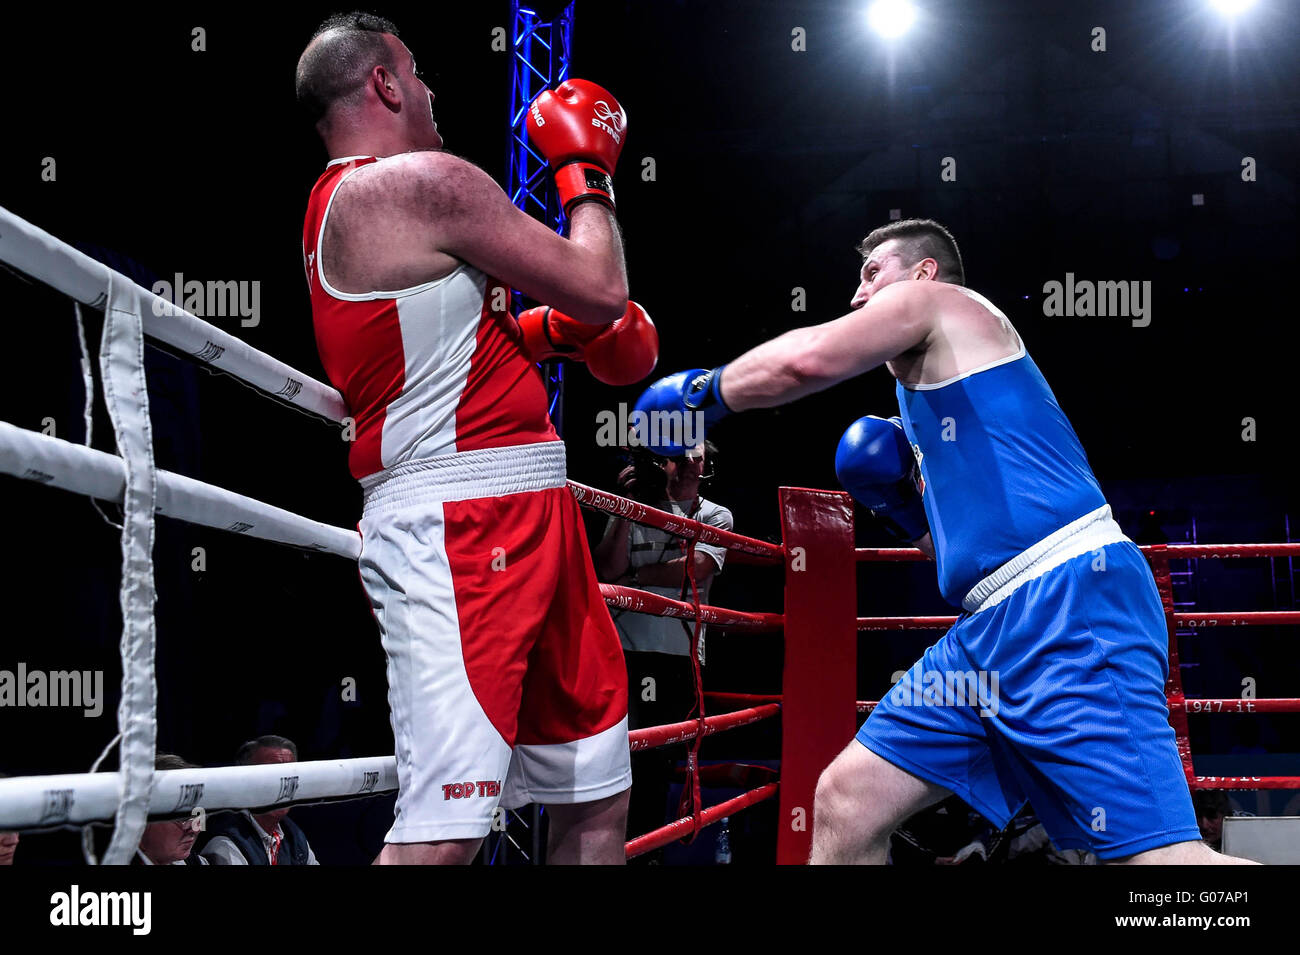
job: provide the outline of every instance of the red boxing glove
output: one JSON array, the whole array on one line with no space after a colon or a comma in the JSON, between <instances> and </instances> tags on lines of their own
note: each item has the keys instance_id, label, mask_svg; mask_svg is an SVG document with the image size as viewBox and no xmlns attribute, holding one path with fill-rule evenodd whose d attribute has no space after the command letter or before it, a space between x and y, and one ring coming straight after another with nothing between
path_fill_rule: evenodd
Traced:
<instances>
[{"instance_id":1,"label":"red boxing glove","mask_svg":"<svg viewBox=\"0 0 1300 955\"><path fill-rule=\"evenodd\" d=\"M585 346L584 354L585 360L592 375L601 382L612 386L629 385L642 380L652 372L657 364L659 345L657 331L649 316L639 304L629 301L625 314L603 330Z\"/></svg>"},{"instance_id":2,"label":"red boxing glove","mask_svg":"<svg viewBox=\"0 0 1300 955\"><path fill-rule=\"evenodd\" d=\"M635 302L629 302L624 316L605 326L583 323L549 307L538 307L521 312L519 319L525 348L531 359L538 362L556 358L585 361L595 379L610 385L632 384L645 378L656 367L658 355L658 337L656 328L643 308Z\"/></svg>"},{"instance_id":3,"label":"red boxing glove","mask_svg":"<svg viewBox=\"0 0 1300 955\"><path fill-rule=\"evenodd\" d=\"M530 105L526 119L527 136L547 159L553 169L561 203L567 216L573 206L583 201L598 201L614 209L612 179L625 139L627 115L616 99L600 86L585 80L567 80L553 91L544 91Z\"/></svg>"},{"instance_id":4,"label":"red boxing glove","mask_svg":"<svg viewBox=\"0 0 1300 955\"><path fill-rule=\"evenodd\" d=\"M540 362L555 358L566 358L579 361L583 360L583 349L589 342L610 326L582 323L546 305L526 310L520 313L518 320L523 336L525 350L533 361Z\"/></svg>"}]
</instances>

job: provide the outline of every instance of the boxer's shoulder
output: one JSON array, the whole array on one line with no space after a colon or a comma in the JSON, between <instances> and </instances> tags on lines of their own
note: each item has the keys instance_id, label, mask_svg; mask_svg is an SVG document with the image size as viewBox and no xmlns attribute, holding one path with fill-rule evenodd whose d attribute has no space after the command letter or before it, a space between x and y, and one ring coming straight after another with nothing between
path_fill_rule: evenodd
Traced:
<instances>
[{"instance_id":1,"label":"boxer's shoulder","mask_svg":"<svg viewBox=\"0 0 1300 955\"><path fill-rule=\"evenodd\" d=\"M932 331L924 344L923 354L904 356L912 361L896 362L895 375L907 385L938 383L981 368L990 363L1019 354L1022 346L1019 336L1004 313L978 293L960 286L934 282L914 282L905 284L934 286L926 291L933 310ZM926 359L922 369L920 358Z\"/></svg>"},{"instance_id":2,"label":"boxer's shoulder","mask_svg":"<svg viewBox=\"0 0 1300 955\"><path fill-rule=\"evenodd\" d=\"M468 161L442 151L426 150L399 154L359 168L339 187L338 201L354 204L383 206L409 214L427 214L430 207L447 208L462 201L484 187L484 180L495 185L483 170Z\"/></svg>"},{"instance_id":3,"label":"boxer's shoulder","mask_svg":"<svg viewBox=\"0 0 1300 955\"><path fill-rule=\"evenodd\" d=\"M456 179L467 169L487 176L471 164L451 155L433 150L400 154L359 167L339 185L331 204L323 239L323 262L334 286L348 294L382 288L408 288L447 276L461 264L456 257L441 250L440 241L460 203L454 196ZM381 247L385 255L374 254Z\"/></svg>"}]
</instances>

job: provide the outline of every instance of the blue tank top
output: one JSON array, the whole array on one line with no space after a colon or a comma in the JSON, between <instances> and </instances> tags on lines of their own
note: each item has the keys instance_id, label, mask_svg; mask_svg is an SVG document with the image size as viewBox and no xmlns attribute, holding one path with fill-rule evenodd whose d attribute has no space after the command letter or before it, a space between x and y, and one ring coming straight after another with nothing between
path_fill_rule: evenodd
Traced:
<instances>
[{"instance_id":1,"label":"blue tank top","mask_svg":"<svg viewBox=\"0 0 1300 955\"><path fill-rule=\"evenodd\" d=\"M944 384L907 388L898 382L896 388L903 425L919 465L924 507L929 522L936 556L940 592L956 606L975 584L1012 558L1065 525L1106 503L1080 442L1042 374L1022 346L1017 355Z\"/></svg>"}]
</instances>

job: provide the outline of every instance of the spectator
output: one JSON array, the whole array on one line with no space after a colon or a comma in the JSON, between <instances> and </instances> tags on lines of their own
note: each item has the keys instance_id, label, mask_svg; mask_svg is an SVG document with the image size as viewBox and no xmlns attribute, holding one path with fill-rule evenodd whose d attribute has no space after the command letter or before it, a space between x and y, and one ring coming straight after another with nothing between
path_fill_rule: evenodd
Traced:
<instances>
[{"instance_id":1,"label":"spectator","mask_svg":"<svg viewBox=\"0 0 1300 955\"><path fill-rule=\"evenodd\" d=\"M1196 790L1192 795L1198 823L1203 842L1215 851L1221 851L1223 818L1232 814L1228 796L1221 790Z\"/></svg>"},{"instance_id":2,"label":"spectator","mask_svg":"<svg viewBox=\"0 0 1300 955\"><path fill-rule=\"evenodd\" d=\"M146 827L132 864L141 865L208 865L208 860L192 853L199 830L199 818L190 816L181 819L150 823ZM155 756L155 770L173 770L199 768L176 755L160 753Z\"/></svg>"},{"instance_id":3,"label":"spectator","mask_svg":"<svg viewBox=\"0 0 1300 955\"><path fill-rule=\"evenodd\" d=\"M688 719L696 706L695 680L690 653L693 622L610 609L624 649L628 674L630 730ZM682 539L661 530L638 525L618 517L611 517L594 555L599 580L635 587L675 599L690 601L692 597ZM643 450L633 451L633 462L618 475L619 486L642 503L728 531L734 525L730 510L700 496L700 485L714 475L717 448L707 441L676 458L662 458ZM663 825L673 760L669 752L657 748L632 755L633 784L628 823L629 835L635 836ZM700 602L707 605L712 577L723 569L726 548L697 543L693 568ZM703 627L698 650L699 663L706 661Z\"/></svg>"},{"instance_id":4,"label":"spectator","mask_svg":"<svg viewBox=\"0 0 1300 955\"><path fill-rule=\"evenodd\" d=\"M279 808L256 814L243 809L237 813L224 813L210 823L211 838L201 851L204 858L217 865L319 865L303 831L288 818L289 808ZM244 743L237 753L236 764L241 766L261 764L297 762L297 745L282 736L266 735Z\"/></svg>"}]
</instances>

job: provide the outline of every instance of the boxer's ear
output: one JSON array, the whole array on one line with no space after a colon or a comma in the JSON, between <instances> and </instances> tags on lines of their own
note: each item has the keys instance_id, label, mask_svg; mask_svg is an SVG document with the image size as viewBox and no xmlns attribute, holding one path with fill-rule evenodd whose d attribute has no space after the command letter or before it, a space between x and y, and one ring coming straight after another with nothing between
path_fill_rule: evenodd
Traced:
<instances>
[{"instance_id":1,"label":"boxer's ear","mask_svg":"<svg viewBox=\"0 0 1300 955\"><path fill-rule=\"evenodd\" d=\"M401 96L400 87L394 74L382 65L376 65L372 70L369 78L371 86L382 103L392 109L399 107L401 103Z\"/></svg>"}]
</instances>

